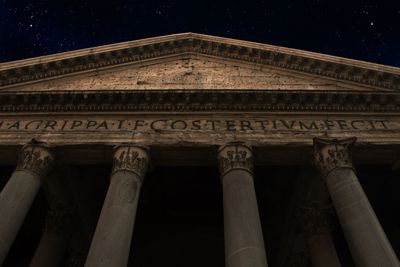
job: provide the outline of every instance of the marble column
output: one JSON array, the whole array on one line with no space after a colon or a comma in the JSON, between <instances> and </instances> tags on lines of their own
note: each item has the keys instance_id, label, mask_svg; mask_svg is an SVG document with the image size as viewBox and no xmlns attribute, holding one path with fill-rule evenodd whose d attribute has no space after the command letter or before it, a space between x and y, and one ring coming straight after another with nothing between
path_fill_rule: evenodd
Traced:
<instances>
[{"instance_id":1,"label":"marble column","mask_svg":"<svg viewBox=\"0 0 400 267\"><path fill-rule=\"evenodd\" d=\"M32 144L25 145L21 150L17 166L11 177L0 194L0 265L2 264L32 204L41 185L43 179L51 168L54 157L49 148L42 144Z\"/></svg>"},{"instance_id":2,"label":"marble column","mask_svg":"<svg viewBox=\"0 0 400 267\"><path fill-rule=\"evenodd\" d=\"M312 265L314 267L339 267L341 266L334 244L331 233L331 219L333 215L332 206L320 203L314 203L311 205L302 207L301 209L302 225L304 234L310 253Z\"/></svg>"},{"instance_id":3,"label":"marble column","mask_svg":"<svg viewBox=\"0 0 400 267\"><path fill-rule=\"evenodd\" d=\"M356 266L369 267L383 266L387 267L396 266L400 266L399 262L361 186L359 182L352 164L352 157L351 149L357 139L353 138L338 140L322 139L314 138L314 153L315 161L327 186L329 192L343 231Z\"/></svg>"},{"instance_id":4,"label":"marble column","mask_svg":"<svg viewBox=\"0 0 400 267\"><path fill-rule=\"evenodd\" d=\"M71 231L73 208L59 206L52 210L51 209L47 215L46 222L41 239L29 267L46 267L61 266L64 260L68 242Z\"/></svg>"},{"instance_id":5,"label":"marble column","mask_svg":"<svg viewBox=\"0 0 400 267\"><path fill-rule=\"evenodd\" d=\"M60 169L54 171L46 178L42 187L49 205L49 210L46 219L41 238L30 264L30 267L44 267L61 266L65 260L68 246L73 230L76 226L77 220L75 212L76 208L76 205L72 198L72 193L67 183L68 175L69 171L60 165L58 166Z\"/></svg>"},{"instance_id":6,"label":"marble column","mask_svg":"<svg viewBox=\"0 0 400 267\"><path fill-rule=\"evenodd\" d=\"M221 147L218 152L219 168L220 168L223 191L224 225L225 249L225 265L228 267L267 267L267 262L262 231L259 215L253 178L252 148L243 143L237 142L233 142Z\"/></svg>"},{"instance_id":7,"label":"marble column","mask_svg":"<svg viewBox=\"0 0 400 267\"><path fill-rule=\"evenodd\" d=\"M139 194L140 190L148 165L148 153L146 148L134 145L122 145L115 148L113 160L113 168L110 180L110 184L90 247L85 266L90 267L112 266L117 267L127 266L129 255L131 239L134 226Z\"/></svg>"}]
</instances>

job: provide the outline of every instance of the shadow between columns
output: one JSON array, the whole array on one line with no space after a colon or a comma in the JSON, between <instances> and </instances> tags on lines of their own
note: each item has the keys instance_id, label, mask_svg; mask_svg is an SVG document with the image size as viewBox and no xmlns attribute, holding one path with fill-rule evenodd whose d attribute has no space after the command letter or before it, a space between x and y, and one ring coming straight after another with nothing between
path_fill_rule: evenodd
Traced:
<instances>
[{"instance_id":1,"label":"shadow between columns","mask_svg":"<svg viewBox=\"0 0 400 267\"><path fill-rule=\"evenodd\" d=\"M153 171L149 173L145 179L139 202L130 255L129 266L168 267L205 267L219 267L224 266L224 254L222 192L218 169L216 167L204 166L198 167L178 166L162 167L156 166Z\"/></svg>"}]
</instances>

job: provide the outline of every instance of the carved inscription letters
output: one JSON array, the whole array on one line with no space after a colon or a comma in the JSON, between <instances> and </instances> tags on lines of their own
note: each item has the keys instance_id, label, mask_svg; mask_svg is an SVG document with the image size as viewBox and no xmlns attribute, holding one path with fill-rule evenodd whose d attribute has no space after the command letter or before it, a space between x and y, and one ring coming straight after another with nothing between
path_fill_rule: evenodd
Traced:
<instances>
[{"instance_id":1,"label":"carved inscription letters","mask_svg":"<svg viewBox=\"0 0 400 267\"><path fill-rule=\"evenodd\" d=\"M256 132L279 131L303 131L307 132L330 131L354 131L377 130L395 130L390 121L381 119L288 119L284 118L250 119L166 119L162 118L158 119L72 119L42 119L0 120L0 131L24 131L47 132L94 131L129 131L140 132L187 131L203 131L226 132Z\"/></svg>"}]
</instances>

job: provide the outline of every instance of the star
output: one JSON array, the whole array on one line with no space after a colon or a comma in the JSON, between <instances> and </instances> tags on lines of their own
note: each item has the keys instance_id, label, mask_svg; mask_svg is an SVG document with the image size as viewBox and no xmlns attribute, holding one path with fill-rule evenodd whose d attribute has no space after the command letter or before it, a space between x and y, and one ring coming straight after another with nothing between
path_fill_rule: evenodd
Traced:
<instances>
[{"instance_id":1,"label":"star","mask_svg":"<svg viewBox=\"0 0 400 267\"><path fill-rule=\"evenodd\" d=\"M2 31L0 46L0 62L45 53L49 54L68 48L74 49L143 38L153 36L186 31L198 31L202 33L305 49L316 52L335 53L342 56L379 62L385 64L398 64L400 56L399 37L392 37L400 18L399 6L392 7L378 2L363 4L354 4L351 10L341 6L331 9L331 5L321 0L307 1L317 3L317 5L300 4L296 1L280 3L263 0L254 5L249 5L244 1L234 5L229 0L212 1L207 5L191 4L191 0L182 5L175 0L166 5L167 1L143 0L134 1L118 0L113 7L118 14L103 17L104 5L90 5L84 1L79 1L74 5L63 5L60 0L50 4L44 4L50 1L22 1L0 0L0 31ZM361 48L350 45L355 42L362 44L368 44L374 51L375 58L371 57L365 45ZM377 50L382 47L382 41L387 41L387 51L378 57ZM38 45L39 41L46 43L46 49L30 49L34 42ZM338 15L350 21L342 23L329 23L336 20ZM298 30L311 25L311 29L301 35ZM331 42L330 48L324 49L324 41ZM199 18L201 13L207 13L207 19ZM64 36L69 36L71 40L63 40ZM33 39L32 43L20 41ZM41 33L40 37L35 37L35 33ZM352 13L351 20L346 16ZM161 21L154 21L155 17ZM296 13L289 12L295 9ZM70 19L73 13L74 19ZM27 55L26 50L31 52Z\"/></svg>"}]
</instances>

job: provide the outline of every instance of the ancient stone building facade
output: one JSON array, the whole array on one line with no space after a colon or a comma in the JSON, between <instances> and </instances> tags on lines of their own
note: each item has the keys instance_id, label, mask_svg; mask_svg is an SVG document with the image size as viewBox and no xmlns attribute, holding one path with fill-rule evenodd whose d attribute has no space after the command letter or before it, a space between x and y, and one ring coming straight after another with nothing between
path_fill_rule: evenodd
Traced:
<instances>
[{"instance_id":1,"label":"ancient stone building facade","mask_svg":"<svg viewBox=\"0 0 400 267\"><path fill-rule=\"evenodd\" d=\"M400 184L398 176L400 137L400 69L376 64L280 47L191 33L185 33L116 44L0 64L0 263L4 266L183 266L276 267L293 266L400 266L396 254L400 253L400 206L397 193Z\"/></svg>"}]
</instances>

